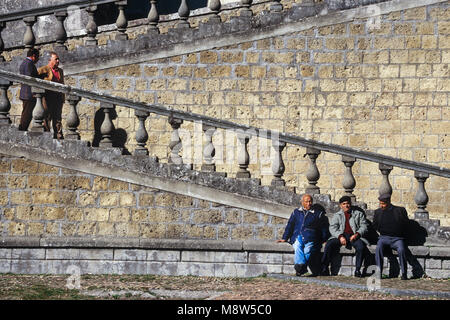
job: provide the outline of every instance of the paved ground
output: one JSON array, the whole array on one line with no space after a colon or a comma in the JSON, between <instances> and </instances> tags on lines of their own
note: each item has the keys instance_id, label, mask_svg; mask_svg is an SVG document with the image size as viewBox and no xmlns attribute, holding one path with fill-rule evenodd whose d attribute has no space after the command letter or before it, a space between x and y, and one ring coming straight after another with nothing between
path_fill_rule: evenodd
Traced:
<instances>
[{"instance_id":1,"label":"paved ground","mask_svg":"<svg viewBox=\"0 0 450 320\"><path fill-rule=\"evenodd\" d=\"M145 275L82 275L79 279L66 275L23 275L1 274L0 279L0 299L5 300L156 300L261 300L450 300L450 279L442 280L426 278L403 281L399 279L381 279L378 291L369 291L367 288L378 285L368 278L359 279L352 277L339 276L325 277L298 277L286 275L269 275L265 277L249 278L224 278L181 276L177 277Z\"/></svg>"}]
</instances>

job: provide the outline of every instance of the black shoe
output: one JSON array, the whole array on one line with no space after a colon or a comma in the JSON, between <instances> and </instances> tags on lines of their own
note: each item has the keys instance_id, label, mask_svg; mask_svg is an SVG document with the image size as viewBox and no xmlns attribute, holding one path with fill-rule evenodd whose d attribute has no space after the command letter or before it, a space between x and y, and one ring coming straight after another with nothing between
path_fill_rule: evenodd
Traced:
<instances>
[{"instance_id":1,"label":"black shoe","mask_svg":"<svg viewBox=\"0 0 450 320\"><path fill-rule=\"evenodd\" d=\"M402 280L408 280L408 278L406 274L402 274L401 279Z\"/></svg>"},{"instance_id":2,"label":"black shoe","mask_svg":"<svg viewBox=\"0 0 450 320\"><path fill-rule=\"evenodd\" d=\"M321 276L330 276L330 272L328 267L323 267L320 273Z\"/></svg>"},{"instance_id":3,"label":"black shoe","mask_svg":"<svg viewBox=\"0 0 450 320\"><path fill-rule=\"evenodd\" d=\"M363 276L359 270L356 270L354 274L354 276L358 278L362 278Z\"/></svg>"},{"instance_id":4,"label":"black shoe","mask_svg":"<svg viewBox=\"0 0 450 320\"><path fill-rule=\"evenodd\" d=\"M306 273L307 271L307 266L304 264L296 264L295 263L294 268L296 271L296 276L300 276Z\"/></svg>"}]
</instances>

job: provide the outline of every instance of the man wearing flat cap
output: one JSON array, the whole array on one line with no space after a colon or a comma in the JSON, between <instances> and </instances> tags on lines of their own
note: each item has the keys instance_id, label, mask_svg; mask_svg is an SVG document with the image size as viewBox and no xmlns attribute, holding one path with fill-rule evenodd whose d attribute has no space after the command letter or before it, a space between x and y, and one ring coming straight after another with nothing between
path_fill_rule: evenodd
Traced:
<instances>
[{"instance_id":1,"label":"man wearing flat cap","mask_svg":"<svg viewBox=\"0 0 450 320\"><path fill-rule=\"evenodd\" d=\"M380 235L377 244L375 258L381 277L383 270L383 261L384 255L383 250L388 249L393 249L397 251L399 259L401 271L401 280L407 280L407 247L405 241L409 221L406 209L404 207L396 206L391 204L391 194L383 194L378 197L379 203L379 208L375 210L374 217L373 226Z\"/></svg>"},{"instance_id":2,"label":"man wearing flat cap","mask_svg":"<svg viewBox=\"0 0 450 320\"><path fill-rule=\"evenodd\" d=\"M322 257L322 275L328 275L329 273L328 267L334 254L338 252L340 247L344 246L348 249L355 248L356 253L355 274L354 272L355 277L361 277L365 276L361 272L361 268L363 260L367 261L368 257L370 253L367 247L369 243L367 239L363 237L368 233L368 223L364 211L357 207L352 206L350 196L344 196L339 199L340 210L336 213L334 215L330 224L329 229L331 236L325 246L324 253Z\"/></svg>"}]
</instances>

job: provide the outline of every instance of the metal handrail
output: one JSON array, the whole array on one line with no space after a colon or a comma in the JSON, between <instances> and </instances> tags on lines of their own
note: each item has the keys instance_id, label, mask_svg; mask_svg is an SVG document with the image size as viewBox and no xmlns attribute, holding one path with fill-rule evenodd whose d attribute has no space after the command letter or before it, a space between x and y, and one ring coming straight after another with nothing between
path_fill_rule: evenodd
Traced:
<instances>
[{"instance_id":1,"label":"metal handrail","mask_svg":"<svg viewBox=\"0 0 450 320\"><path fill-rule=\"evenodd\" d=\"M40 88L59 92L111 104L130 108L141 111L154 113L160 115L194 122L198 121L213 127L230 130L240 131L249 136L262 137L277 137L279 141L304 147L332 153L386 165L388 165L443 177L450 178L450 169L398 158L367 151L359 150L348 147L318 141L300 137L291 134L239 124L226 120L222 120L203 115L177 110L166 106L137 102L126 98L116 97L103 93L98 93L83 89L47 81L26 76L0 69L0 77L9 81L16 82Z\"/></svg>"}]
</instances>

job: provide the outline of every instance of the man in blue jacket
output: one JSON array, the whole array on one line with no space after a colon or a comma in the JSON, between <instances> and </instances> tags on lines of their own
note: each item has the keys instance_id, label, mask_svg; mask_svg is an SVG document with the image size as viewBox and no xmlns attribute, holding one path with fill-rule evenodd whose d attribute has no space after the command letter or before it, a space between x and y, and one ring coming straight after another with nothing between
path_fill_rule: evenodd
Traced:
<instances>
[{"instance_id":1,"label":"man in blue jacket","mask_svg":"<svg viewBox=\"0 0 450 320\"><path fill-rule=\"evenodd\" d=\"M303 195L301 203L302 207L294 210L289 219L281 240L277 242L287 242L293 245L294 251L294 266L297 276L301 276L307 272L308 263L312 254L320 250L322 243L326 241L329 235L328 226L328 220L323 209L319 206L313 206L313 200L310 194Z\"/></svg>"},{"instance_id":2,"label":"man in blue jacket","mask_svg":"<svg viewBox=\"0 0 450 320\"><path fill-rule=\"evenodd\" d=\"M29 85L22 84L21 86L19 98L23 101L23 107L19 126L19 130L27 131L30 123L32 119L32 113L34 108L36 104L36 99L33 95L31 89ZM27 50L27 57L23 61L20 66L19 70L20 74L33 77L38 77L38 73L37 69L35 65L39 59L39 50L35 48Z\"/></svg>"}]
</instances>

